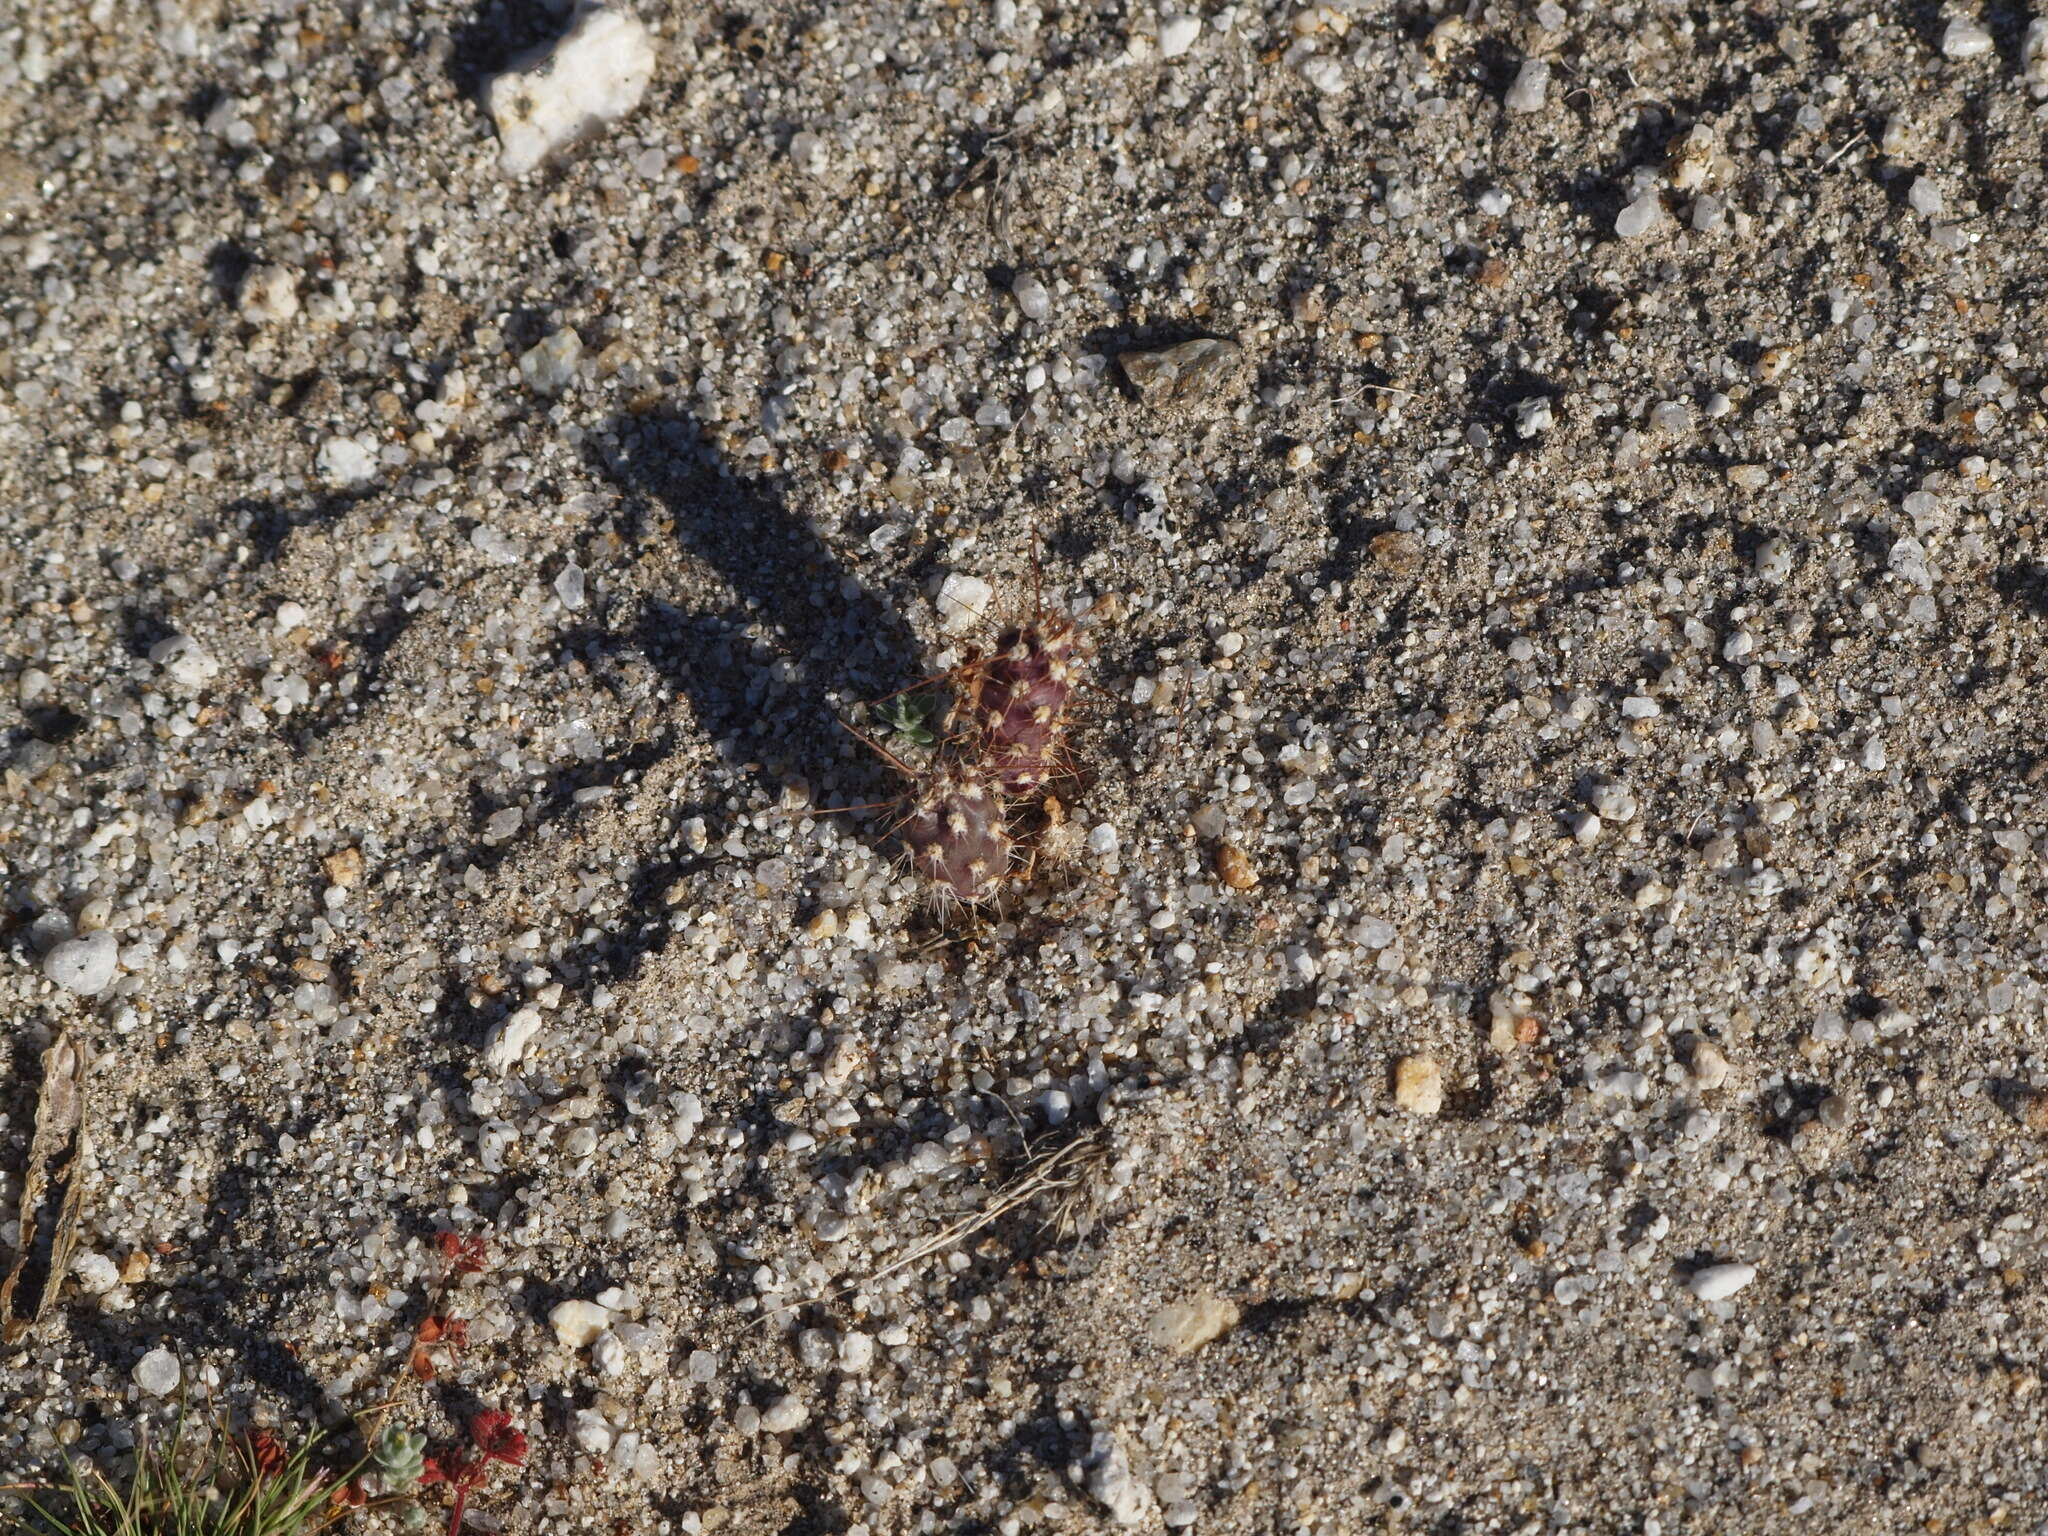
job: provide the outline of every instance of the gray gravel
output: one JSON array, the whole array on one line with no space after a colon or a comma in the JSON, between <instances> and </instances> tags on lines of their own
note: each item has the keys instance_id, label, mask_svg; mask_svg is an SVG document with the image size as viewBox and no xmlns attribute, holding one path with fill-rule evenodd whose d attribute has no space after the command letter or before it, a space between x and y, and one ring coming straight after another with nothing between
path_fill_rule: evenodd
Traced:
<instances>
[{"instance_id":1,"label":"gray gravel","mask_svg":"<svg viewBox=\"0 0 2048 1536\"><path fill-rule=\"evenodd\" d=\"M2043 25L2012 6L1060 6L643 7L657 62L637 108L513 179L483 104L491 77L566 26L540 5L95 3L0 15L0 1008L14 1022L0 1195L18 1197L40 1050L66 1024L94 1046L94 1156L72 1289L0 1373L0 1472L117 1455L182 1390L284 1426L387 1400L441 1441L479 1404L510 1410L534 1447L475 1507L510 1532L1534 1531L2048 1530L2044 1233L2043 623L2048 623ZM985 919L936 918L871 811L905 786L834 717L941 667L1037 600L1079 613L1104 598L1074 781L1034 874ZM488 1238L491 1266L456 1292L470 1340L431 1390L404 1380L446 1229ZM946 583L995 596L979 628L937 600Z\"/></svg>"}]
</instances>

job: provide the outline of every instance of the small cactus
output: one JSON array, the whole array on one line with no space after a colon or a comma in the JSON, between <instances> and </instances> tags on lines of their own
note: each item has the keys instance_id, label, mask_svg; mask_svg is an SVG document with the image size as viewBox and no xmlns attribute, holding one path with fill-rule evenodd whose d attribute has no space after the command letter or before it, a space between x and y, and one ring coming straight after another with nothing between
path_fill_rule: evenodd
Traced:
<instances>
[{"instance_id":1,"label":"small cactus","mask_svg":"<svg viewBox=\"0 0 2048 1536\"><path fill-rule=\"evenodd\" d=\"M1008 795L1028 794L1067 772L1065 751L1066 716L1078 678L1083 642L1073 626L1061 618L1011 629L1001 637L994 652L971 670L966 691L967 724L979 740L978 756Z\"/></svg>"},{"instance_id":2,"label":"small cactus","mask_svg":"<svg viewBox=\"0 0 2048 1536\"><path fill-rule=\"evenodd\" d=\"M388 1491L398 1493L418 1483L425 1470L425 1458L428 1441L426 1434L393 1424L386 1427L378 1436L372 1447L371 1458Z\"/></svg>"},{"instance_id":3,"label":"small cactus","mask_svg":"<svg viewBox=\"0 0 2048 1536\"><path fill-rule=\"evenodd\" d=\"M963 765L955 764L942 769L920 785L896 834L910 852L912 867L929 881L941 900L972 906L992 900L1009 874L1016 845L1006 825L1004 801L987 780Z\"/></svg>"}]
</instances>

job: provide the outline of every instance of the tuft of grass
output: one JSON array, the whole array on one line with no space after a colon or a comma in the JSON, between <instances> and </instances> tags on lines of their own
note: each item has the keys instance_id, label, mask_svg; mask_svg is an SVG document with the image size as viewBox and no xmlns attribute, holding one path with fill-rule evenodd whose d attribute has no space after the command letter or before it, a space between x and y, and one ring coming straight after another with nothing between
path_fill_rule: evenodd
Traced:
<instances>
[{"instance_id":1,"label":"tuft of grass","mask_svg":"<svg viewBox=\"0 0 2048 1536\"><path fill-rule=\"evenodd\" d=\"M359 1466L337 1475L317 1458L323 1438L315 1434L292 1451L265 1430L238 1434L219 1424L205 1437L192 1435L182 1414L167 1441L139 1438L132 1470L118 1480L73 1459L64 1483L15 1485L21 1508L0 1514L0 1531L9 1536L311 1536L346 1516L351 1506L350 1481Z\"/></svg>"}]
</instances>

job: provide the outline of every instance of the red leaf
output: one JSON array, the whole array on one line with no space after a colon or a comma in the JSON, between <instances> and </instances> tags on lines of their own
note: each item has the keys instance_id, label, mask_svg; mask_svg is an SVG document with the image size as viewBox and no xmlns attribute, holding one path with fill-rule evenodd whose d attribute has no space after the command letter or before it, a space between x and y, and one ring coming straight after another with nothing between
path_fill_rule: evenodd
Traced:
<instances>
[{"instance_id":1,"label":"red leaf","mask_svg":"<svg viewBox=\"0 0 2048 1536\"><path fill-rule=\"evenodd\" d=\"M442 1257L451 1265L453 1273L458 1275L480 1273L486 1265L487 1251L484 1239L479 1236L464 1237L451 1231L436 1233L435 1244Z\"/></svg>"},{"instance_id":2,"label":"red leaf","mask_svg":"<svg viewBox=\"0 0 2048 1536\"><path fill-rule=\"evenodd\" d=\"M509 1414L495 1409L482 1411L473 1417L469 1425L472 1442L486 1459L501 1461L513 1466L523 1465L529 1447L526 1436L512 1425Z\"/></svg>"},{"instance_id":3,"label":"red leaf","mask_svg":"<svg viewBox=\"0 0 2048 1536\"><path fill-rule=\"evenodd\" d=\"M417 1333L417 1342L425 1346L442 1341L444 1329L444 1320L436 1315L430 1315L422 1320Z\"/></svg>"},{"instance_id":4,"label":"red leaf","mask_svg":"<svg viewBox=\"0 0 2048 1536\"><path fill-rule=\"evenodd\" d=\"M249 1454L259 1477L275 1476L282 1468L286 1459L285 1447L269 1429L258 1429L249 1434L247 1443Z\"/></svg>"},{"instance_id":5,"label":"red leaf","mask_svg":"<svg viewBox=\"0 0 2048 1536\"><path fill-rule=\"evenodd\" d=\"M424 1346L416 1346L411 1353L410 1368L415 1377L422 1381L432 1381L435 1377L435 1367Z\"/></svg>"}]
</instances>

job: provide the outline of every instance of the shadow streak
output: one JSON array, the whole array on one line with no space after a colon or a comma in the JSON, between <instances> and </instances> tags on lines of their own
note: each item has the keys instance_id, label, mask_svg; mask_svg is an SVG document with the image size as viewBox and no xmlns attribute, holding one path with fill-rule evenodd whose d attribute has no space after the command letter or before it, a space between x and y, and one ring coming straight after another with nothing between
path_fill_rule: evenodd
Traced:
<instances>
[{"instance_id":1,"label":"shadow streak","mask_svg":"<svg viewBox=\"0 0 2048 1536\"><path fill-rule=\"evenodd\" d=\"M624 493L623 516L631 529L671 533L688 559L709 567L731 595L722 610L691 612L665 604L647 604L632 618L628 632L595 637L601 649L630 646L691 702L699 726L734 761L751 763L770 792L801 779L821 786L857 761L856 781L882 798L897 792L880 764L842 728L832 702L880 696L916 676L920 649L905 619L863 581L807 520L791 511L778 479L743 480L734 475L693 419L679 412L615 418L596 453L598 470Z\"/></svg>"}]
</instances>

